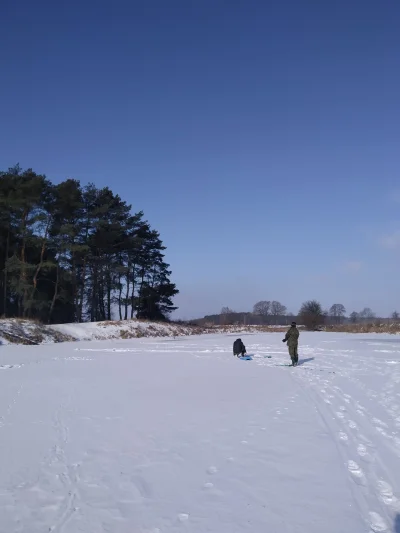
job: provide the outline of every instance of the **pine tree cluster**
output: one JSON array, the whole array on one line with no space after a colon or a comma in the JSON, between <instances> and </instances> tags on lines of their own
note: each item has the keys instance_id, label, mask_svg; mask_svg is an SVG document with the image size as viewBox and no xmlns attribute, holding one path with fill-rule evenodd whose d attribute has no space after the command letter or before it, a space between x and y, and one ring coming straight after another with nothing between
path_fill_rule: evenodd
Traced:
<instances>
[{"instance_id":1,"label":"pine tree cluster","mask_svg":"<svg viewBox=\"0 0 400 533\"><path fill-rule=\"evenodd\" d=\"M172 301L178 290L170 280L171 271L164 260L164 246L157 231L151 228L142 211L132 214L131 207L107 187L99 189L92 184L83 187L78 180L69 179L57 185L30 169L24 171L17 166L0 174L0 315L6 317L34 318L47 323L59 323L138 318L164 321L175 308Z\"/></svg>"}]
</instances>

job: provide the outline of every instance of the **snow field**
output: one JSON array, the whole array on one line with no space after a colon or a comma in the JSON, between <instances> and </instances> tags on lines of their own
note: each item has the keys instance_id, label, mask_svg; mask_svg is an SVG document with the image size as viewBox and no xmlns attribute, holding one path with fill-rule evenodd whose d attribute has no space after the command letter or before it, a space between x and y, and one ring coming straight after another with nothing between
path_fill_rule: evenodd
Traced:
<instances>
[{"instance_id":1,"label":"snow field","mask_svg":"<svg viewBox=\"0 0 400 533\"><path fill-rule=\"evenodd\" d=\"M289 362L286 346L281 343L282 334L240 335L254 360L242 362L232 356L232 344L237 335L213 335L167 339L140 339L33 346L2 346L0 350L0 532L114 533L237 532L331 533L340 531L400 533L400 338L381 335L349 335L318 333L300 334L300 364L296 369L280 366Z\"/></svg>"}]
</instances>

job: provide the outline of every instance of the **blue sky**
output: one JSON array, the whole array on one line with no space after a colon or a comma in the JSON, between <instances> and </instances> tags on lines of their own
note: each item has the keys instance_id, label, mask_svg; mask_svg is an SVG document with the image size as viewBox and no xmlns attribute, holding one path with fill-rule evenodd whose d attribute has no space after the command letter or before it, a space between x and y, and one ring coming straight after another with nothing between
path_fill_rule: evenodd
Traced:
<instances>
[{"instance_id":1,"label":"blue sky","mask_svg":"<svg viewBox=\"0 0 400 533\"><path fill-rule=\"evenodd\" d=\"M176 300L183 318L218 312L223 305L246 311L259 299L278 299L295 313L304 299L318 298L325 307L342 302L350 312L368 306L385 316L400 306L400 32L400 3L371 0L323 2L311 0L252 1L189 0L95 1L4 0L0 7L0 28L3 44L0 50L0 169L19 163L23 168L30 167L57 182L69 177L110 187L147 216L168 247L166 256L181 294Z\"/></svg>"}]
</instances>

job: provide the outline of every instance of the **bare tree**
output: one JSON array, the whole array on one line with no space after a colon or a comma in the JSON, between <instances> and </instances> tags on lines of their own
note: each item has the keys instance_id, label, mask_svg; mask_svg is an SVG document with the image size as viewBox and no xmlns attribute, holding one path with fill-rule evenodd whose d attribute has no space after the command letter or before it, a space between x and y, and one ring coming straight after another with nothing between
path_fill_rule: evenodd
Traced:
<instances>
[{"instance_id":1,"label":"bare tree","mask_svg":"<svg viewBox=\"0 0 400 533\"><path fill-rule=\"evenodd\" d=\"M374 317L375 319L375 314L370 308L366 307L359 313L359 317L366 320L372 320Z\"/></svg>"},{"instance_id":2,"label":"bare tree","mask_svg":"<svg viewBox=\"0 0 400 533\"><path fill-rule=\"evenodd\" d=\"M330 309L329 311L329 315L335 320L333 321L339 324L341 323L343 318L345 317L346 311L345 307L341 304L333 304Z\"/></svg>"},{"instance_id":3,"label":"bare tree","mask_svg":"<svg viewBox=\"0 0 400 533\"><path fill-rule=\"evenodd\" d=\"M316 300L312 300L303 303L299 312L299 316L303 324L309 329L314 330L324 322L324 317L322 307L320 303Z\"/></svg>"},{"instance_id":4,"label":"bare tree","mask_svg":"<svg viewBox=\"0 0 400 533\"><path fill-rule=\"evenodd\" d=\"M259 301L254 305L253 310L253 314L255 315L268 316L270 313L271 306L271 302L269 301Z\"/></svg>"},{"instance_id":5,"label":"bare tree","mask_svg":"<svg viewBox=\"0 0 400 533\"><path fill-rule=\"evenodd\" d=\"M227 325L231 323L232 321L232 316L234 313L235 312L228 307L226 306L224 307L222 307L220 314L220 325Z\"/></svg>"},{"instance_id":6,"label":"bare tree","mask_svg":"<svg viewBox=\"0 0 400 533\"><path fill-rule=\"evenodd\" d=\"M275 323L277 322L277 318L279 317L283 317L286 313L287 309L284 305L277 301L272 301L271 304L271 315L275 317Z\"/></svg>"},{"instance_id":7,"label":"bare tree","mask_svg":"<svg viewBox=\"0 0 400 533\"><path fill-rule=\"evenodd\" d=\"M391 316L392 319L396 321L398 321L400 316L398 312L396 311L394 311Z\"/></svg>"},{"instance_id":8,"label":"bare tree","mask_svg":"<svg viewBox=\"0 0 400 533\"><path fill-rule=\"evenodd\" d=\"M358 313L354 311L350 314L350 322L354 324L357 323L357 322L359 318L359 313Z\"/></svg>"}]
</instances>

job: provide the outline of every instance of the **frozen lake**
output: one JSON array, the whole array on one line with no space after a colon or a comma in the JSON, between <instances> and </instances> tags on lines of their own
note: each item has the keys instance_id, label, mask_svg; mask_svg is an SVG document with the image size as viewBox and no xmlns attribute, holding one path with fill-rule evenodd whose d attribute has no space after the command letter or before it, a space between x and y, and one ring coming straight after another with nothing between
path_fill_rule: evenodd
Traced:
<instances>
[{"instance_id":1,"label":"frozen lake","mask_svg":"<svg viewBox=\"0 0 400 533\"><path fill-rule=\"evenodd\" d=\"M400 338L382 335L353 335L322 333L301 333L299 368L280 366L291 362L280 333L240 335L253 359L244 362L232 357L232 344L237 335L207 335L196 337L70 343L41 346L0 346L0 531L6 533L102 533L207 533L287 533L400 532Z\"/></svg>"}]
</instances>

